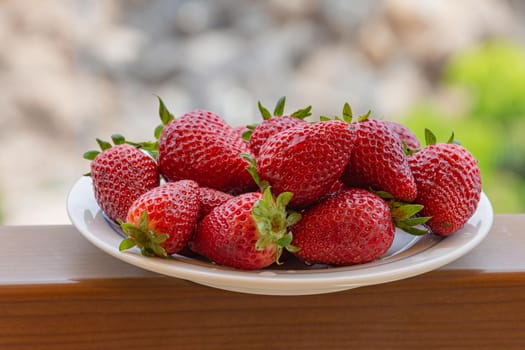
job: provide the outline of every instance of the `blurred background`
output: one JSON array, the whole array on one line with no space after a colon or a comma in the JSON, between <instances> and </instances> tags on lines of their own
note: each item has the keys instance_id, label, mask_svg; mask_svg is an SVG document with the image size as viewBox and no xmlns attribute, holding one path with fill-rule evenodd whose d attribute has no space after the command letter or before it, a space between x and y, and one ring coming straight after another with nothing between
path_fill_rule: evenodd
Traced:
<instances>
[{"instance_id":1,"label":"blurred background","mask_svg":"<svg viewBox=\"0 0 525 350\"><path fill-rule=\"evenodd\" d=\"M479 160L486 192L498 213L525 212L525 1L485 0L440 1L436 0L334 1L296 0L279 1L231 0L205 1L108 1L96 0L74 1L0 0L0 224L54 224L69 223L65 207L67 193L76 180L89 169L89 162L82 159L83 151L96 148L95 137L106 139L117 132L135 140L152 139L154 128L158 123L156 94L160 95L176 116L195 108L211 109L235 126L258 121L257 100L271 108L280 96L287 95L288 111L312 104L314 116L339 114L344 101L350 102L356 114L372 109L372 115L405 123L421 137L424 127L430 127L444 142L452 132Z\"/></svg>"}]
</instances>

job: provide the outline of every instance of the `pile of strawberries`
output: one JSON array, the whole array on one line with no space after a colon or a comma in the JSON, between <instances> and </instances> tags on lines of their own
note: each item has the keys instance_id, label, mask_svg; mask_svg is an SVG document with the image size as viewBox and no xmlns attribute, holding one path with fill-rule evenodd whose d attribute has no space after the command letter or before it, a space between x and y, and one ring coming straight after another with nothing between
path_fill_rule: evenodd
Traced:
<instances>
[{"instance_id":1,"label":"pile of strawberries","mask_svg":"<svg viewBox=\"0 0 525 350\"><path fill-rule=\"evenodd\" d=\"M399 123L370 118L370 112L354 119L350 106L345 103L341 116L330 118L323 116L316 123L304 120L311 115L311 106L284 116L285 98L280 98L272 114L259 103L263 119L260 124L233 128L215 113L197 109L175 119L159 97L159 113L162 124L155 129L155 141L134 143L119 135L112 135L113 144L97 139L101 151L88 151L83 156L91 161L91 176L96 200L106 216L118 223L127 236L120 245L120 251L138 246L143 255L169 258L176 253L196 253L218 264L241 269L260 269L283 261L283 253L292 254L307 264L349 265L369 262L382 256L392 244L396 227L417 235L431 233L446 236L458 231L476 211L482 188L479 169L473 156L452 138L446 143L438 143L430 131L426 132L427 146L423 147L411 131Z\"/></svg>"}]
</instances>

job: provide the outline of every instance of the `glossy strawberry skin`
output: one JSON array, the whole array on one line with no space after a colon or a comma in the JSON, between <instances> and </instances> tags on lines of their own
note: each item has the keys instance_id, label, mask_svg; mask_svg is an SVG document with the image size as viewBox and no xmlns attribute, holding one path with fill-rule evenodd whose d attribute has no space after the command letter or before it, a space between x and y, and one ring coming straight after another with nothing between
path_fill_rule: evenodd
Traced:
<instances>
[{"instance_id":1,"label":"glossy strawberry skin","mask_svg":"<svg viewBox=\"0 0 525 350\"><path fill-rule=\"evenodd\" d=\"M252 216L252 209L255 202L262 198L261 193L247 193L237 196L212 210L198 225L196 233L189 245L192 250L219 264L245 270L259 269L271 265L275 260L276 246L270 246L261 251L255 249L256 243L259 238L259 234Z\"/></svg>"},{"instance_id":2,"label":"glossy strawberry skin","mask_svg":"<svg viewBox=\"0 0 525 350\"><path fill-rule=\"evenodd\" d=\"M159 140L159 149L158 160L161 173L168 181L175 181L185 179L195 180L200 186L210 187L227 192L241 192L254 188L254 182L246 168L247 162L238 155L242 153L250 153L248 146L240 137L236 131L225 123L223 119L211 112L200 110L195 110L172 121L165 126Z\"/></svg>"},{"instance_id":3,"label":"glossy strawberry skin","mask_svg":"<svg viewBox=\"0 0 525 350\"><path fill-rule=\"evenodd\" d=\"M482 183L479 168L475 159L464 147L456 144L435 144L426 147L409 157L409 161L418 189L418 195L415 202L425 206L420 215L433 217L426 223L435 233L446 236L451 234L462 228L475 211L479 201L482 189Z\"/></svg>"},{"instance_id":4,"label":"glossy strawberry skin","mask_svg":"<svg viewBox=\"0 0 525 350\"><path fill-rule=\"evenodd\" d=\"M98 154L92 161L90 166L95 198L97 202L105 214L114 221L125 220L129 208L138 197L145 192L159 185L159 172L155 161L150 157L135 147L125 144L112 147Z\"/></svg>"},{"instance_id":5,"label":"glossy strawberry skin","mask_svg":"<svg viewBox=\"0 0 525 350\"><path fill-rule=\"evenodd\" d=\"M414 133L404 125L393 121L384 121L382 122L388 125L392 131L393 131L397 134L401 141L404 141L410 150L418 150L422 147L418 139Z\"/></svg>"},{"instance_id":6,"label":"glossy strawberry skin","mask_svg":"<svg viewBox=\"0 0 525 350\"><path fill-rule=\"evenodd\" d=\"M199 194L199 188L196 182L189 180L183 180L179 181L166 183L147 192L142 195L133 203L128 212L126 222L139 227L143 212L147 210L148 220L148 229L158 234L166 234L170 237L160 245L165 249L168 254L173 254L178 252L185 247L189 239L193 235L200 207Z\"/></svg>"},{"instance_id":7,"label":"glossy strawberry skin","mask_svg":"<svg viewBox=\"0 0 525 350\"><path fill-rule=\"evenodd\" d=\"M216 207L233 198L232 195L221 191L210 188L204 187L200 187L199 191L200 209L199 215L199 219L201 219L214 209Z\"/></svg>"},{"instance_id":8,"label":"glossy strawberry skin","mask_svg":"<svg viewBox=\"0 0 525 350\"><path fill-rule=\"evenodd\" d=\"M280 132L295 126L302 123L306 123L304 120L297 118L289 116L274 116L269 119L267 119L262 122L254 129L249 142L249 146L254 155L257 156L259 153L261 148L268 138Z\"/></svg>"},{"instance_id":9,"label":"glossy strawberry skin","mask_svg":"<svg viewBox=\"0 0 525 350\"><path fill-rule=\"evenodd\" d=\"M337 181L333 183L333 184L330 188L326 194L326 196L332 196L337 194L341 192L347 188L342 181L338 180Z\"/></svg>"},{"instance_id":10,"label":"glossy strawberry skin","mask_svg":"<svg viewBox=\"0 0 525 350\"><path fill-rule=\"evenodd\" d=\"M353 145L353 131L351 125L341 121L328 121L313 124L307 123L302 123L296 126L285 130L269 138L260 151L257 161L257 169L261 179L269 182L272 187L272 191L276 194L288 191L294 194L290 207L300 208L305 207L315 202L328 192L344 171L350 157Z\"/></svg>"},{"instance_id":11,"label":"glossy strawberry skin","mask_svg":"<svg viewBox=\"0 0 525 350\"><path fill-rule=\"evenodd\" d=\"M380 257L389 249L393 242L395 230L390 214L390 210L386 202L378 196L363 189L349 188L305 210L301 221L291 228L294 238L292 244L301 249L295 255L305 262L335 265L349 265L370 262Z\"/></svg>"},{"instance_id":12,"label":"glossy strawberry skin","mask_svg":"<svg viewBox=\"0 0 525 350\"><path fill-rule=\"evenodd\" d=\"M417 188L399 137L385 124L380 120L370 119L365 121L352 123L355 129L355 144L347 167L342 178L343 182L350 187L371 188L388 192L398 199L407 202L413 201L417 195Z\"/></svg>"}]
</instances>

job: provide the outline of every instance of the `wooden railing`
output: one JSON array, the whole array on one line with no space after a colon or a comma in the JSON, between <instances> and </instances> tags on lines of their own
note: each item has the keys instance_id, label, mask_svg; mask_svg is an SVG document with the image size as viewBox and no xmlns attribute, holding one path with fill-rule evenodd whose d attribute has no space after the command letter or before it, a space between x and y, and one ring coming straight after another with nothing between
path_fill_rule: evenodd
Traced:
<instances>
[{"instance_id":1,"label":"wooden railing","mask_svg":"<svg viewBox=\"0 0 525 350\"><path fill-rule=\"evenodd\" d=\"M497 215L491 232L481 244L462 258L440 269L405 280L322 295L285 297L252 295L219 290L141 270L113 258L91 245L71 226L26 226L0 227L1 250L0 255L0 349L160 349L390 349L525 349L525 214L515 215Z\"/></svg>"}]
</instances>

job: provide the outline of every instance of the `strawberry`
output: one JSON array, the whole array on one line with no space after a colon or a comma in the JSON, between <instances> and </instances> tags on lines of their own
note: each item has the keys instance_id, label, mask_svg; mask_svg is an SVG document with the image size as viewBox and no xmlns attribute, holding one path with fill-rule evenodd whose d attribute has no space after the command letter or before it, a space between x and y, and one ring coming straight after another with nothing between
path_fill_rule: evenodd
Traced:
<instances>
[{"instance_id":1,"label":"strawberry","mask_svg":"<svg viewBox=\"0 0 525 350\"><path fill-rule=\"evenodd\" d=\"M460 145L453 143L436 143L435 137L430 131L426 129L427 146L420 151L409 156L409 163L418 188L418 195L415 201L423 205L422 214L432 217L427 224L433 232L444 236L448 236L463 227L476 210L482 190L482 182L479 168L476 160L470 152Z\"/></svg>"},{"instance_id":2,"label":"strawberry","mask_svg":"<svg viewBox=\"0 0 525 350\"><path fill-rule=\"evenodd\" d=\"M305 123L304 118L310 116L311 105L305 108L297 111L288 116L283 116L286 97L281 97L276 104L273 115L258 101L258 106L262 116L263 122L255 126L252 125L248 126L249 130L243 134L243 138L249 141L249 147L256 157L259 153L260 149L269 137L279 132L287 129L301 123Z\"/></svg>"},{"instance_id":3,"label":"strawberry","mask_svg":"<svg viewBox=\"0 0 525 350\"><path fill-rule=\"evenodd\" d=\"M409 202L415 200L417 193L417 188L406 157L401 140L384 122L374 119L368 119L368 114L351 123L355 130L355 144L349 161L342 178L343 182L350 187L372 188L388 192L400 200Z\"/></svg>"},{"instance_id":4,"label":"strawberry","mask_svg":"<svg viewBox=\"0 0 525 350\"><path fill-rule=\"evenodd\" d=\"M294 254L302 260L308 263L319 263L335 265L345 265L363 263L377 259L389 249L393 241L395 229L392 221L387 203L378 196L363 189L353 189L345 190L306 210L303 214L301 221L292 228L294 238L292 243L300 249Z\"/></svg>"},{"instance_id":5,"label":"strawberry","mask_svg":"<svg viewBox=\"0 0 525 350\"><path fill-rule=\"evenodd\" d=\"M291 228L293 235L293 245L297 247L296 256L309 264L318 263L336 265L346 265L363 263L375 260L381 256L389 249L393 242L395 230L394 225L398 226L413 234L423 234L427 232L413 226L425 223L428 218L411 218L421 210L421 206L401 203L389 200L388 202L376 194L357 188L348 188L336 194L305 210L300 221Z\"/></svg>"},{"instance_id":6,"label":"strawberry","mask_svg":"<svg viewBox=\"0 0 525 350\"><path fill-rule=\"evenodd\" d=\"M219 264L241 269L250 270L264 268L278 261L284 249L294 251L294 247L290 244L293 238L287 228L295 223L300 219L300 215L296 213L288 215L286 211L286 205L292 197L292 193L283 193L274 199L268 186L264 193L256 192L242 194L231 199L214 209L199 223L195 235L188 245L192 250Z\"/></svg>"},{"instance_id":7,"label":"strawberry","mask_svg":"<svg viewBox=\"0 0 525 350\"><path fill-rule=\"evenodd\" d=\"M112 220L116 221L125 219L129 208L138 197L145 192L159 185L159 174L157 165L151 157L135 147L124 143L124 139L119 135L111 136L116 145L113 147L110 143L96 139L102 151L89 151L84 154L84 158L92 161L90 165L90 175L92 179L95 198L102 211Z\"/></svg>"},{"instance_id":8,"label":"strawberry","mask_svg":"<svg viewBox=\"0 0 525 350\"><path fill-rule=\"evenodd\" d=\"M185 179L195 180L200 186L211 187L222 191L235 193L245 191L255 187L253 180L250 175L245 169L247 165L246 161L239 156L240 153L250 153L248 146L233 128L217 115L211 112L202 110L195 110L176 119L172 118L162 118L162 114L167 112L160 112L164 125L158 141L158 161L161 174L168 181L175 181Z\"/></svg>"},{"instance_id":9,"label":"strawberry","mask_svg":"<svg viewBox=\"0 0 525 350\"><path fill-rule=\"evenodd\" d=\"M141 249L141 253L146 256L152 256L167 257L182 250L186 245L194 231L200 207L199 196L199 187L194 181L188 180L166 183L143 194L133 203L128 212L126 222L121 222L121 229L129 236L122 241L119 250L125 250L137 245Z\"/></svg>"},{"instance_id":10,"label":"strawberry","mask_svg":"<svg viewBox=\"0 0 525 350\"><path fill-rule=\"evenodd\" d=\"M200 219L207 215L214 208L234 197L230 194L225 193L221 191L210 188L204 187L200 187L199 192L200 207L199 218Z\"/></svg>"},{"instance_id":11,"label":"strawberry","mask_svg":"<svg viewBox=\"0 0 525 350\"><path fill-rule=\"evenodd\" d=\"M342 121L327 121L312 124L308 123L302 123L294 127L285 130L269 138L260 151L257 161L257 170L262 180L269 182L274 193L290 192L294 194L289 206L297 208L305 207L315 202L329 191L342 174L349 160L353 145L353 133L352 126Z\"/></svg>"},{"instance_id":12,"label":"strawberry","mask_svg":"<svg viewBox=\"0 0 525 350\"><path fill-rule=\"evenodd\" d=\"M396 133L402 142L404 142L409 151L419 150L422 147L418 139L413 132L404 125L393 121L384 120L383 123L387 124L394 133Z\"/></svg>"}]
</instances>

